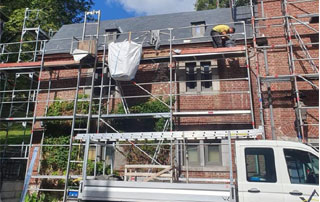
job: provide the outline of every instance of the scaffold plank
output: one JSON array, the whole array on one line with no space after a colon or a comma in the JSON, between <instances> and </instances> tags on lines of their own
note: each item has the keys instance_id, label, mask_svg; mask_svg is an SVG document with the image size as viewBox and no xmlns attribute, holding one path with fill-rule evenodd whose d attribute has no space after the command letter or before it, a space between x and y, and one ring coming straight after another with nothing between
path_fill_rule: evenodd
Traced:
<instances>
[{"instance_id":1,"label":"scaffold plank","mask_svg":"<svg viewBox=\"0 0 320 202\"><path fill-rule=\"evenodd\" d=\"M205 116L224 115L230 115L245 114L249 114L252 112L249 110L214 110L210 111L201 111L179 112L173 112L173 116ZM164 112L162 113L146 113L124 114L103 114L102 113L101 118L110 119L121 119L142 118L167 118L171 117L169 112ZM73 116L69 115L70 116L38 116L37 115L36 120L40 121L51 120L72 120ZM34 118L32 117L10 117L6 118L0 118L0 121L30 121ZM97 119L99 115L92 115L91 119Z\"/></svg>"},{"instance_id":2,"label":"scaffold plank","mask_svg":"<svg viewBox=\"0 0 320 202\"><path fill-rule=\"evenodd\" d=\"M303 74L297 75L299 74L295 75L284 75L270 76L260 77L262 83L263 82L286 82L291 81L292 78L301 76L307 79L314 80L319 80L319 75L318 73L316 74Z\"/></svg>"},{"instance_id":3,"label":"scaffold plank","mask_svg":"<svg viewBox=\"0 0 320 202\"><path fill-rule=\"evenodd\" d=\"M226 51L216 52L206 53L188 54L175 55L171 56L176 60L178 61L193 60L198 60L209 59L228 58L245 57L246 55L244 50L240 50L236 51Z\"/></svg>"},{"instance_id":4,"label":"scaffold plank","mask_svg":"<svg viewBox=\"0 0 320 202\"><path fill-rule=\"evenodd\" d=\"M4 71L13 70L17 71L21 70L36 69L40 69L41 63L41 61L37 61L39 62L29 62L11 63L4 63L0 64L0 71ZM75 65L79 65L80 63L73 60L61 60L59 61L52 61L44 62L44 67L57 67Z\"/></svg>"},{"instance_id":5,"label":"scaffold plank","mask_svg":"<svg viewBox=\"0 0 320 202\"><path fill-rule=\"evenodd\" d=\"M245 51L245 46L237 46L235 47L222 47L220 48L206 47L194 49L183 49L179 55L196 54L214 53L223 53L230 52Z\"/></svg>"},{"instance_id":6,"label":"scaffold plank","mask_svg":"<svg viewBox=\"0 0 320 202\"><path fill-rule=\"evenodd\" d=\"M101 118L139 118L166 118L170 117L170 113L143 113L139 114L108 114L101 115ZM49 120L72 120L73 116L71 115L67 116L38 116L37 115L36 120L42 121ZM8 118L0 118L0 121L29 121L33 119L33 117L12 117ZM92 115L92 117L90 118L97 119L98 117L98 115Z\"/></svg>"},{"instance_id":7,"label":"scaffold plank","mask_svg":"<svg viewBox=\"0 0 320 202\"><path fill-rule=\"evenodd\" d=\"M213 111L202 111L184 112L174 112L173 115L178 116L197 116L202 115L206 116L211 115L228 115L245 114L249 114L252 112L249 110L215 110Z\"/></svg>"}]
</instances>

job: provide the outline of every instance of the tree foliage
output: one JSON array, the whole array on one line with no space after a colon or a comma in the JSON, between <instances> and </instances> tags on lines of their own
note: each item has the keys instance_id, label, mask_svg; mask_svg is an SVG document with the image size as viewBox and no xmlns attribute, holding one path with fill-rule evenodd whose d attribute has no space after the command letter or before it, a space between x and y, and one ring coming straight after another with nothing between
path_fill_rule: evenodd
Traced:
<instances>
[{"instance_id":1,"label":"tree foliage","mask_svg":"<svg viewBox=\"0 0 320 202\"><path fill-rule=\"evenodd\" d=\"M195 8L197 11L204 10L214 9L218 7L217 6L218 0L197 0L195 4ZM219 7L222 8L226 8L230 7L231 0L219 0ZM249 0L234 0L234 5L236 6L240 6L249 5L247 4L251 1Z\"/></svg>"},{"instance_id":2,"label":"tree foliage","mask_svg":"<svg viewBox=\"0 0 320 202\"><path fill-rule=\"evenodd\" d=\"M0 5L1 11L10 19L6 22L2 39L3 42L14 41L18 39L20 35L22 28L25 10L25 8L34 9L40 9L44 12L38 17L42 19L37 22L36 20L34 23L41 23L41 28L45 31L49 31L49 29L58 30L62 25L80 22L82 21L84 12L90 10L93 4L93 0L13 0L1 0Z\"/></svg>"},{"instance_id":3,"label":"tree foliage","mask_svg":"<svg viewBox=\"0 0 320 202\"><path fill-rule=\"evenodd\" d=\"M195 6L195 8L197 11L204 10L214 9L217 8L217 0L197 0ZM220 0L219 3L219 7L229 7L229 0Z\"/></svg>"}]
</instances>

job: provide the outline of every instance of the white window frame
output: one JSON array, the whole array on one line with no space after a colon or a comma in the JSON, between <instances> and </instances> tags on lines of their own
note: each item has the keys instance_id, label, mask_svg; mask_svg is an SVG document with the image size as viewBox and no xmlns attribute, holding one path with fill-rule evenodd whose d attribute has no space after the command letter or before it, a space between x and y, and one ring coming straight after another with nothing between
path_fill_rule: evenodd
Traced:
<instances>
[{"instance_id":1,"label":"white window frame","mask_svg":"<svg viewBox=\"0 0 320 202\"><path fill-rule=\"evenodd\" d=\"M204 145L204 155L205 165L208 166L222 166L222 156L221 145ZM209 159L209 147L212 147L210 146L217 147L218 147L219 157L219 162L209 162L208 157Z\"/></svg>"},{"instance_id":2,"label":"white window frame","mask_svg":"<svg viewBox=\"0 0 320 202\"><path fill-rule=\"evenodd\" d=\"M191 22L192 28L192 36L195 37L203 37L205 35L206 29L206 25L205 21L200 21L196 22Z\"/></svg>"},{"instance_id":3,"label":"white window frame","mask_svg":"<svg viewBox=\"0 0 320 202\"><path fill-rule=\"evenodd\" d=\"M117 38L118 34L118 32L116 31L106 31L106 40L107 44L110 44L111 42L115 42Z\"/></svg>"},{"instance_id":4,"label":"white window frame","mask_svg":"<svg viewBox=\"0 0 320 202\"><path fill-rule=\"evenodd\" d=\"M210 143L211 141L210 142L202 140L197 141L199 142L193 142L195 141L189 142L190 144L195 143L201 143L197 145L196 144L198 154L198 158L199 158L198 162L192 162L188 161L188 166L191 167L204 167L208 166L209 167L213 167L217 166L222 167L223 165L221 142L213 142L212 141L213 145L207 144L205 143ZM218 163L214 163L208 162L208 147L210 146L215 146L219 147L219 161ZM184 160L184 165L185 167L187 163L187 159L185 154L184 157L183 162ZM188 146L188 144L186 145L186 149L188 152L188 147L193 146L195 145L192 145ZM185 152L187 155L186 151ZM214 144L215 143L217 144Z\"/></svg>"},{"instance_id":5,"label":"white window frame","mask_svg":"<svg viewBox=\"0 0 320 202\"><path fill-rule=\"evenodd\" d=\"M210 92L211 91L220 89L219 81L213 81L213 79L218 79L219 77L218 73L217 72L217 67L215 72L214 70L214 66L212 62L213 61L207 60L206 61L186 62L185 63L185 90L180 90L181 92L192 93ZM205 79L204 68L205 64L209 64L209 78ZM194 76L195 80L190 80L189 72L191 67L193 68ZM203 84L207 82L208 82L210 83L208 88L206 88ZM195 87L194 88L190 88L190 83L195 83ZM209 81L201 81L203 80L207 80Z\"/></svg>"}]
</instances>

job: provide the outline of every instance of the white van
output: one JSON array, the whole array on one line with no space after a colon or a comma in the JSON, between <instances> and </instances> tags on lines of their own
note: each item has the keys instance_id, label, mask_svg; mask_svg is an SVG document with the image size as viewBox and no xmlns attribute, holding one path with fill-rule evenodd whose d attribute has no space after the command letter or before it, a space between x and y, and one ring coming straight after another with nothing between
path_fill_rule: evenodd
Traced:
<instances>
[{"instance_id":1,"label":"white van","mask_svg":"<svg viewBox=\"0 0 320 202\"><path fill-rule=\"evenodd\" d=\"M256 140L236 141L236 160L237 176L235 184L196 184L174 183L142 182L113 181L101 180L85 180L81 182L78 199L86 201L192 201L204 201L219 202L225 201L248 202L312 202L319 201L319 162L318 151L311 147L301 143L280 141Z\"/></svg>"},{"instance_id":2,"label":"white van","mask_svg":"<svg viewBox=\"0 0 320 202\"><path fill-rule=\"evenodd\" d=\"M238 202L261 202L282 201L286 202L319 201L319 161L318 152L311 147L300 143L279 141L240 141L236 143L236 154L238 193Z\"/></svg>"}]
</instances>

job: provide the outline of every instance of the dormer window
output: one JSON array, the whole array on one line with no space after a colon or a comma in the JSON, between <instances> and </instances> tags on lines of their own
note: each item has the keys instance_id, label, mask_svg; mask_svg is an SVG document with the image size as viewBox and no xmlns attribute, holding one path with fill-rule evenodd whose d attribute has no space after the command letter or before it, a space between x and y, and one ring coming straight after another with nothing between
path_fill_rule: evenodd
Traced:
<instances>
[{"instance_id":1,"label":"dormer window","mask_svg":"<svg viewBox=\"0 0 320 202\"><path fill-rule=\"evenodd\" d=\"M192 36L195 37L203 37L205 33L206 28L206 24L205 21L200 21L198 22L193 22L191 23L192 27Z\"/></svg>"},{"instance_id":2,"label":"dormer window","mask_svg":"<svg viewBox=\"0 0 320 202\"><path fill-rule=\"evenodd\" d=\"M122 31L121 32L120 26L119 28L107 29L105 30L106 34L106 40L107 44L110 44L111 42L115 42L119 36L119 35Z\"/></svg>"}]
</instances>

